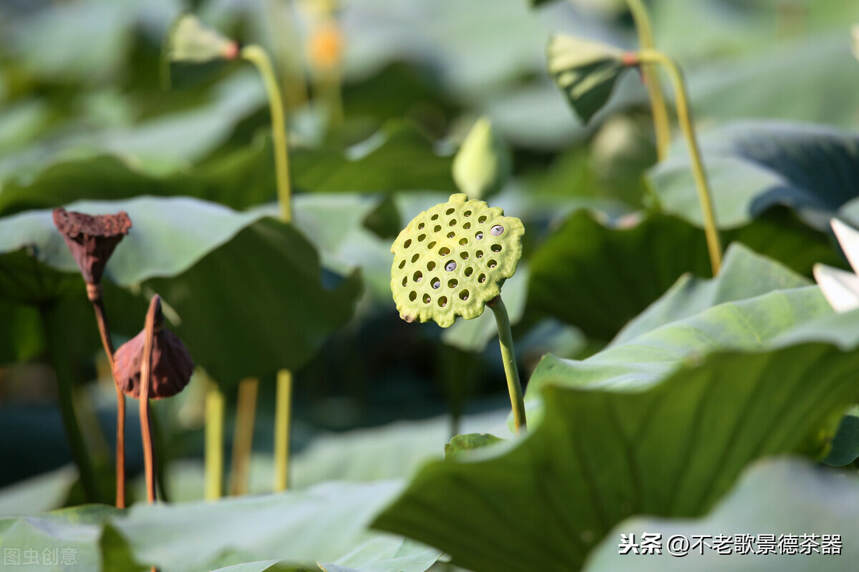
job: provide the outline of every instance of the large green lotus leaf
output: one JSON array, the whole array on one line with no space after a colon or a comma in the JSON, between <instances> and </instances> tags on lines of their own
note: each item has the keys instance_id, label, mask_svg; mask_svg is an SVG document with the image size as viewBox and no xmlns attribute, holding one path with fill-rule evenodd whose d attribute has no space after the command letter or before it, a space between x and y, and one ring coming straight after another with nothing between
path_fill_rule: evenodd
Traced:
<instances>
[{"instance_id":1,"label":"large green lotus leaf","mask_svg":"<svg viewBox=\"0 0 859 572\"><path fill-rule=\"evenodd\" d=\"M294 572L296 568L283 564L276 560L265 560L261 561L257 561L231 565L219 568L212 572ZM297 570L309 570L306 568L302 569L300 568Z\"/></svg>"},{"instance_id":2,"label":"large green lotus leaf","mask_svg":"<svg viewBox=\"0 0 859 572\"><path fill-rule=\"evenodd\" d=\"M721 121L731 121L739 118L807 121L842 127L859 125L859 117L852 95L859 91L859 77L853 72L856 62L851 57L845 24L842 20L829 35L810 34L795 42L773 47L771 43L742 57L719 59L705 58L706 65L688 66L691 101L699 119L710 118ZM711 26L692 27L686 22L685 27L698 31L715 28ZM825 85L826 89L821 92L820 85ZM789 92L792 97L782 97Z\"/></svg>"},{"instance_id":3,"label":"large green lotus leaf","mask_svg":"<svg viewBox=\"0 0 859 572\"><path fill-rule=\"evenodd\" d=\"M703 231L675 216L652 213L644 216L623 218L617 225L602 224L592 212L576 211L533 253L528 306L581 328L590 335L605 340L611 339L625 324L655 300L683 274L689 272L703 277L711 272ZM814 263L823 260L842 264L824 235L801 224L790 212L779 209L753 222L723 234L724 241L746 244L783 262L803 274L809 274ZM755 287L742 278L743 287ZM730 256L725 265L730 268Z\"/></svg>"},{"instance_id":4,"label":"large green lotus leaf","mask_svg":"<svg viewBox=\"0 0 859 572\"><path fill-rule=\"evenodd\" d=\"M29 551L30 569L48 572L60 568L73 572L87 572L112 569L134 571L139 569L135 566L127 566L131 563L128 549L112 529L103 526L103 522L120 512L112 507L101 505L85 505L80 507L57 511L43 515L0 519L0 544L3 548L19 555L21 564L26 561L24 552ZM101 546L106 540L114 545L102 555Z\"/></svg>"},{"instance_id":5,"label":"large green lotus leaf","mask_svg":"<svg viewBox=\"0 0 859 572\"><path fill-rule=\"evenodd\" d=\"M833 438L832 447L824 461L827 465L839 467L848 465L859 459L859 405L851 409L842 419L835 437Z\"/></svg>"},{"instance_id":6,"label":"large green lotus leaf","mask_svg":"<svg viewBox=\"0 0 859 572\"><path fill-rule=\"evenodd\" d=\"M722 572L732 571L767 572L803 572L811 569L828 572L846 572L853 569L859 555L859 520L855 517L859 506L859 479L854 475L827 470L798 459L779 459L758 462L744 473L734 489L706 516L697 520L638 517L625 520L614 529L589 557L586 568L587 572L640 571L665 572L694 569ZM715 550L707 549L702 556L696 549L684 557L671 556L665 546L668 539L677 534L690 539L694 535L717 537L721 535L735 539L740 535L752 535L755 543L751 549L761 551L757 541L757 534L793 535L815 553L806 554L803 550L794 555L744 554L732 548L732 554L718 554ZM633 534L639 543L644 531L662 535L662 555L618 555L620 534ZM821 554L823 534L840 536L840 553ZM803 539L802 535L817 536Z\"/></svg>"},{"instance_id":7,"label":"large green lotus leaf","mask_svg":"<svg viewBox=\"0 0 859 572\"><path fill-rule=\"evenodd\" d=\"M307 490L275 495L229 499L214 503L203 502L153 506L137 505L130 510L127 517L114 519L112 523L129 542L135 556L139 561L157 565L161 570L191 572L261 558L271 558L311 566L317 562L336 562L340 560L373 564L366 569L381 571L424 571L438 559L439 551L399 538L368 533L366 526L374 513L401 489L401 484L392 481L362 484L336 483L321 484ZM188 534L193 534L193 541L189 541Z\"/></svg>"},{"instance_id":8,"label":"large green lotus leaf","mask_svg":"<svg viewBox=\"0 0 859 572\"><path fill-rule=\"evenodd\" d=\"M21 516L51 510L60 506L66 499L70 489L77 478L77 471L71 466L65 466L58 469L39 475L0 489L0 516L4 517L15 516Z\"/></svg>"},{"instance_id":9,"label":"large green lotus leaf","mask_svg":"<svg viewBox=\"0 0 859 572\"><path fill-rule=\"evenodd\" d=\"M350 39L350 48L345 53L344 72L347 77L359 78L391 61L407 60L428 65L435 69L438 80L448 89L457 93L480 93L489 85L494 85L528 72L541 70L545 35L551 28L537 18L522 0L475 0L465 3L454 0L439 0L430 6L405 0L366 0L344 4L343 20Z\"/></svg>"},{"instance_id":10,"label":"large green lotus leaf","mask_svg":"<svg viewBox=\"0 0 859 572\"><path fill-rule=\"evenodd\" d=\"M588 553L617 523L634 514L693 518L706 512L729 490L746 465L760 457L799 452L821 455L840 415L859 395L854 372L859 363L857 314L833 314L816 287L805 286L721 304L610 347L583 362L546 357L531 378L527 395L543 399L543 415L532 416L530 433L518 441L479 450L466 459L427 463L398 498L381 513L373 525L434 545L452 556L454 563L475 570L571 570L582 566Z\"/></svg>"},{"instance_id":11,"label":"large green lotus leaf","mask_svg":"<svg viewBox=\"0 0 859 572\"><path fill-rule=\"evenodd\" d=\"M691 61L712 61L714 57L725 57L758 54L774 47L794 45L828 32L844 33L844 23L859 17L859 12L853 4L829 0L805 2L787 7L778 0L748 0L741 2L730 0L687 0L683 2L660 2L648 4L652 19L656 45L666 52ZM816 71L802 68L806 74ZM789 68L785 60L785 72Z\"/></svg>"},{"instance_id":12,"label":"large green lotus leaf","mask_svg":"<svg viewBox=\"0 0 859 572\"><path fill-rule=\"evenodd\" d=\"M621 344L638 336L672 322L692 316L722 303L745 299L765 294L769 291L803 287L809 284L808 280L789 271L783 266L774 261L750 251L740 244L735 244L728 251L718 278L704 279L685 274L660 298L627 324L612 341L613 345Z\"/></svg>"},{"instance_id":13,"label":"large green lotus leaf","mask_svg":"<svg viewBox=\"0 0 859 572\"><path fill-rule=\"evenodd\" d=\"M230 384L248 375L262 376L282 367L297 368L313 355L326 336L349 319L361 286L356 274L333 290L323 289L320 262L312 245L294 227L265 217L262 212L236 212L215 204L188 198L144 198L127 201L74 203L68 208L96 214L126 210L134 223L132 231L117 248L105 273L115 284L159 292L180 321L173 327L185 341L195 359L217 379ZM0 220L0 252L11 253L0 260L28 258L20 249L29 248L42 265L28 261L29 272L14 272L23 268L24 260L7 274L38 287L45 267L77 273L76 265L51 220L50 211L31 211ZM69 280L59 280L67 288Z\"/></svg>"},{"instance_id":14,"label":"large green lotus leaf","mask_svg":"<svg viewBox=\"0 0 859 572\"><path fill-rule=\"evenodd\" d=\"M0 304L0 351L0 364L13 363L27 361L38 356L42 349L42 338L40 329L38 312L34 308L12 303L4 299Z\"/></svg>"},{"instance_id":15,"label":"large green lotus leaf","mask_svg":"<svg viewBox=\"0 0 859 572\"><path fill-rule=\"evenodd\" d=\"M13 546L47 548L66 546L77 548L77 565L65 569L85 571L126 569L98 565L121 553L125 559L156 566L163 571L195 572L266 559L285 562L286 569L320 570L315 564L328 562L355 570L373 572L423 572L440 557L440 551L398 537L370 532L366 527L371 517L403 487L398 481L384 481L373 483L325 483L306 490L273 495L225 499L217 503L205 502L148 505L136 504L124 513L103 505L64 510L40 516L0 520L0 542L5 547Z\"/></svg>"},{"instance_id":16,"label":"large green lotus leaf","mask_svg":"<svg viewBox=\"0 0 859 572\"><path fill-rule=\"evenodd\" d=\"M174 276L188 269L212 250L228 242L243 229L262 218L262 214L254 212L237 212L219 205L189 198L160 198L143 197L125 201L84 201L67 204L66 209L95 214L114 213L124 209L132 219L133 229L115 250L105 273L112 281L124 286L136 285L149 278L161 276ZM14 252L27 248L41 262L51 268L67 272L77 271L77 266L62 237L54 225L50 209L22 213L0 219L0 253Z\"/></svg>"},{"instance_id":17,"label":"large green lotus leaf","mask_svg":"<svg viewBox=\"0 0 859 572\"><path fill-rule=\"evenodd\" d=\"M85 126L72 126L53 137L44 139L0 158L0 189L4 194L8 186L27 186L45 169L59 163L75 162L107 155L127 164L128 168L156 175L164 175L185 169L205 156L225 141L232 133L237 124L264 105L264 91L258 77L249 69L227 78L213 90L210 99L190 109L155 116L139 123L95 130ZM97 182L99 178L95 177L91 181Z\"/></svg>"},{"instance_id":18,"label":"large green lotus leaf","mask_svg":"<svg viewBox=\"0 0 859 572\"><path fill-rule=\"evenodd\" d=\"M151 162L142 162L140 153L129 151L88 153L75 156L60 155L44 160L26 177L16 175L4 182L0 163L0 213L12 213L26 209L53 207L79 200L121 200L143 195L168 196L189 196L217 202L239 209L275 200L276 194L271 138L267 135L255 138L251 145L213 158L191 167L182 158L183 168ZM446 193L456 191L451 174L452 158L438 153L433 142L412 123L394 121L389 122L367 139L345 149L341 146L295 147L290 154L293 185L300 190L318 192L390 192L404 190L434 190ZM152 136L154 153L170 148L160 142L160 136ZM165 154L176 162L187 151ZM200 129L188 126L181 133L201 132ZM220 117L225 114L213 112L206 117ZM218 136L209 135L206 141L219 140ZM146 136L138 133L137 138L145 140Z\"/></svg>"},{"instance_id":19,"label":"large green lotus leaf","mask_svg":"<svg viewBox=\"0 0 859 572\"><path fill-rule=\"evenodd\" d=\"M297 148L292 151L290 157L294 175L293 180L295 187L304 190L318 192L387 192L403 190L430 190L455 193L456 189L451 173L452 157L440 155L435 149L433 142L410 122L390 121L367 139L346 149L325 147L314 149Z\"/></svg>"},{"instance_id":20,"label":"large green lotus leaf","mask_svg":"<svg viewBox=\"0 0 859 572\"><path fill-rule=\"evenodd\" d=\"M0 213L10 214L30 209L53 207L80 200L123 200L145 195L156 196L188 196L216 202L239 209L274 200L276 196L270 145L258 138L252 145L211 162L167 175L152 174L119 156L107 155L62 161L49 165L30 180L5 184L0 192Z\"/></svg>"},{"instance_id":21,"label":"large green lotus leaf","mask_svg":"<svg viewBox=\"0 0 859 572\"><path fill-rule=\"evenodd\" d=\"M717 221L720 227L731 228L744 224L775 205L785 205L802 213L821 229L842 205L859 196L859 133L839 130L822 126L773 121L735 123L703 133L700 139L705 166L711 183ZM655 167L650 174L650 179L665 211L682 217L700 226L702 218L686 150L679 142L673 147L669 159Z\"/></svg>"},{"instance_id":22,"label":"large green lotus leaf","mask_svg":"<svg viewBox=\"0 0 859 572\"><path fill-rule=\"evenodd\" d=\"M405 479L427 460L443 456L444 446L451 436L451 422L449 414L424 420L412 421L399 421L383 426L319 435L306 447L290 458L290 486L292 490L302 490L326 481L368 482L389 479ZM205 476L203 460L191 459L178 459L171 462L166 478L172 502L203 500ZM490 433L507 438L510 434L505 421L510 409L462 416L460 430L466 433ZM249 489L250 494L266 494L270 492L274 471L274 464L270 454L259 453L253 456L251 462ZM130 485L137 498L145 498L145 485L142 475Z\"/></svg>"},{"instance_id":23,"label":"large green lotus leaf","mask_svg":"<svg viewBox=\"0 0 859 572\"><path fill-rule=\"evenodd\" d=\"M68 81L102 79L116 73L120 67L131 40L130 27L133 21L133 13L120 3L97 1L87 1L37 10L29 16L23 18L19 15L14 24L10 21L3 22L4 48L14 54L20 65L32 73L55 81L64 80ZM44 38L51 38L52 42L45 42Z\"/></svg>"},{"instance_id":24,"label":"large green lotus leaf","mask_svg":"<svg viewBox=\"0 0 859 572\"><path fill-rule=\"evenodd\" d=\"M318 256L312 245L293 227L271 219L263 219L241 231L235 238L212 252L186 272L175 278L155 278L146 284L164 297L177 312L183 321L174 329L187 343L191 352L217 379L231 384L247 376L263 376L280 368L297 369L313 356L328 335L350 319L361 290L360 276L355 272L334 290L324 290Z\"/></svg>"}]
</instances>

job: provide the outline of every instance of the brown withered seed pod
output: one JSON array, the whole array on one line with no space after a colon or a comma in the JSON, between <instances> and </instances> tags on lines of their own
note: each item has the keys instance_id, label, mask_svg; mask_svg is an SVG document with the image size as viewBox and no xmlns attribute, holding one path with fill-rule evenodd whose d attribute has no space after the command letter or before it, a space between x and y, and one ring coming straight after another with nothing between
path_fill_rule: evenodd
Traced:
<instances>
[{"instance_id":1,"label":"brown withered seed pod","mask_svg":"<svg viewBox=\"0 0 859 572\"><path fill-rule=\"evenodd\" d=\"M125 211L110 215L90 215L58 208L53 211L54 224L63 236L87 284L99 284L105 267L116 246L128 232L132 225L130 218Z\"/></svg>"},{"instance_id":2,"label":"brown withered seed pod","mask_svg":"<svg viewBox=\"0 0 859 572\"><path fill-rule=\"evenodd\" d=\"M159 309L156 318L152 349L149 397L155 399L170 397L180 392L189 382L194 366L191 356L178 336L163 327L163 317ZM145 339L145 329L123 345L115 352L113 373L116 383L125 394L134 398L140 398L140 381L142 357Z\"/></svg>"}]
</instances>

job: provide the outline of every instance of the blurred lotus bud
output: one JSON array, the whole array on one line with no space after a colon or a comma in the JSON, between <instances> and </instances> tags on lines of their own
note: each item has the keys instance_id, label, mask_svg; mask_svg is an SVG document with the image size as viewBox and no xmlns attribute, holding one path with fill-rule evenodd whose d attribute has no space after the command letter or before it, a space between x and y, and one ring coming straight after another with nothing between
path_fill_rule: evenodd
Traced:
<instances>
[{"instance_id":1,"label":"blurred lotus bud","mask_svg":"<svg viewBox=\"0 0 859 572\"><path fill-rule=\"evenodd\" d=\"M53 211L54 224L63 236L67 245L79 267L85 281L89 285L98 285L102 278L105 266L117 245L128 232L132 225L130 218L125 211L110 215L89 215L58 208Z\"/></svg>"},{"instance_id":2,"label":"blurred lotus bud","mask_svg":"<svg viewBox=\"0 0 859 572\"><path fill-rule=\"evenodd\" d=\"M652 127L649 120L638 120L626 115L617 115L606 120L592 140L592 150L595 167L601 176L616 179L638 177L656 161L656 149L652 134Z\"/></svg>"},{"instance_id":3,"label":"blurred lotus bud","mask_svg":"<svg viewBox=\"0 0 859 572\"><path fill-rule=\"evenodd\" d=\"M453 161L453 177L459 189L472 199L479 199L492 192L496 191L502 187L510 175L512 162L509 149L501 138L496 134L490 121L486 118L480 118L470 130Z\"/></svg>"},{"instance_id":4,"label":"blurred lotus bud","mask_svg":"<svg viewBox=\"0 0 859 572\"><path fill-rule=\"evenodd\" d=\"M189 353L178 336L163 327L163 317L159 303L156 311L151 360L151 371L149 395L152 399L170 397L180 392L189 382L194 365ZM113 374L117 384L126 395L139 399L141 367L145 338L145 329L122 346L115 352Z\"/></svg>"},{"instance_id":5,"label":"blurred lotus bud","mask_svg":"<svg viewBox=\"0 0 859 572\"><path fill-rule=\"evenodd\" d=\"M189 14L180 17L173 26L167 39L166 54L168 61L202 63L217 59L235 59L238 54L238 47L237 43L225 37L216 31L202 24L198 18Z\"/></svg>"},{"instance_id":6,"label":"blurred lotus bud","mask_svg":"<svg viewBox=\"0 0 859 572\"><path fill-rule=\"evenodd\" d=\"M339 66L342 58L343 46L343 37L339 26L334 20L327 20L316 27L311 36L308 48L311 62L314 68L325 71L334 69Z\"/></svg>"},{"instance_id":7,"label":"blurred lotus bud","mask_svg":"<svg viewBox=\"0 0 859 572\"><path fill-rule=\"evenodd\" d=\"M484 201L466 199L466 194L453 194L447 202L439 204L417 215L399 234L391 248L394 258L391 271L391 290L400 316L407 322L435 320L441 327L448 327L454 323L456 315L471 320L481 315L486 304L498 296L505 280L513 275L522 253L521 239L524 234L524 226L519 218L505 216L501 208L488 206Z\"/></svg>"}]
</instances>

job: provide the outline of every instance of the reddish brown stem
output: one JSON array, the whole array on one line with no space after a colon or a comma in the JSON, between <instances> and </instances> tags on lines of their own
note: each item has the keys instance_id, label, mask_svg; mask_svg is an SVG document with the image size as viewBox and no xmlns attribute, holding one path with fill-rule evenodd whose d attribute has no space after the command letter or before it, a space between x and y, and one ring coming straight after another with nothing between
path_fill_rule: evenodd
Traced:
<instances>
[{"instance_id":1,"label":"reddish brown stem","mask_svg":"<svg viewBox=\"0 0 859 572\"><path fill-rule=\"evenodd\" d=\"M125 429L126 407L124 395L114 379L114 383L117 399L116 450L116 491L115 504L117 508L125 508ZM87 284L87 295L93 306L102 344L112 373L113 371L114 351L103 301L101 285Z\"/></svg>"},{"instance_id":2,"label":"reddish brown stem","mask_svg":"<svg viewBox=\"0 0 859 572\"><path fill-rule=\"evenodd\" d=\"M160 311L160 297L156 294L152 299L146 316L144 332L144 344L140 372L140 380L141 386L139 399L141 431L143 444L145 475L148 503L153 504L156 498L155 481L154 450L150 424L149 407L149 399L151 360L156 318Z\"/></svg>"}]
</instances>

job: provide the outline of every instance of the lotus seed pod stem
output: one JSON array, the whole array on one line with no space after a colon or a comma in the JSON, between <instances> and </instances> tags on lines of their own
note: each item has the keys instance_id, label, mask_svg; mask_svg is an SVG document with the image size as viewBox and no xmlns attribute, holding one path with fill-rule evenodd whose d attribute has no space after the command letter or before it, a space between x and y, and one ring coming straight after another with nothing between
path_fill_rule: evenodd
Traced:
<instances>
[{"instance_id":1,"label":"lotus seed pod stem","mask_svg":"<svg viewBox=\"0 0 859 572\"><path fill-rule=\"evenodd\" d=\"M391 287L396 309L406 322L434 320L441 327L451 327L457 316L470 320L481 315L488 303L495 314L498 327L504 365L517 429L525 426L524 404L516 365L509 319L499 296L504 281L512 276L522 255L522 239L524 226L519 218L505 216L501 208L488 206L485 202L468 198L462 193L452 195L447 202L436 205L414 217L400 233L391 247L394 258L391 270Z\"/></svg>"}]
</instances>

